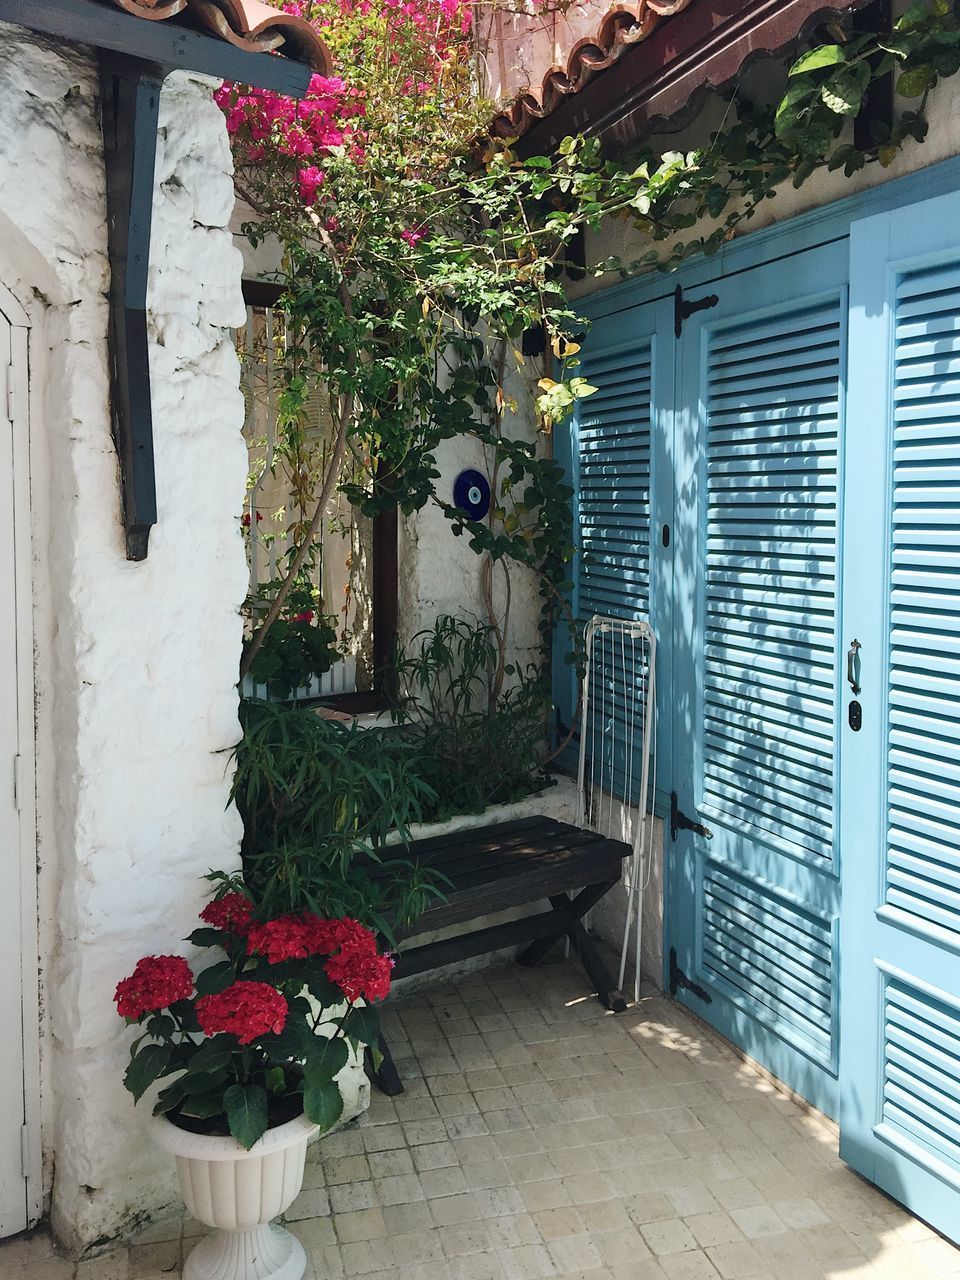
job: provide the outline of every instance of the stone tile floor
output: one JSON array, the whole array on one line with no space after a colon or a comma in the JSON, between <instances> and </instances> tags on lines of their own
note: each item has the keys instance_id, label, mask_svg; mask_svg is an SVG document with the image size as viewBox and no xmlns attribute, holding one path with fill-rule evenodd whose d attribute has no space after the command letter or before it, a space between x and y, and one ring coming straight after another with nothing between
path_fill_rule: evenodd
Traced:
<instances>
[{"instance_id":1,"label":"stone tile floor","mask_svg":"<svg viewBox=\"0 0 960 1280\"><path fill-rule=\"evenodd\" d=\"M376 1093L368 1115L311 1147L303 1191L287 1219L308 1250L307 1280L690 1280L937 1280L960 1275L960 1252L840 1163L832 1130L776 1090L680 1008L656 996L616 1018L602 1011L575 967L563 962L528 971L511 967L487 971L448 989L404 997L384 1010L384 1023L408 1090L394 1101ZM126 1248L76 1265L58 1257L44 1234L0 1244L1 1280L174 1280L201 1227L174 1220L159 1223Z\"/></svg>"}]
</instances>

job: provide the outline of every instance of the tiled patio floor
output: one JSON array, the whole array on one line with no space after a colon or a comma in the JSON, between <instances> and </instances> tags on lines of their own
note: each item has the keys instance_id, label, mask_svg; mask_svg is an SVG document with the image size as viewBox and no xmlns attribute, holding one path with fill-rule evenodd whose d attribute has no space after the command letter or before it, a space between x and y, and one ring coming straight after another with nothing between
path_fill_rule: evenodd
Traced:
<instances>
[{"instance_id":1,"label":"tiled patio floor","mask_svg":"<svg viewBox=\"0 0 960 1280\"><path fill-rule=\"evenodd\" d=\"M820 1280L935 1280L960 1275L960 1253L840 1164L833 1134L742 1063L675 1005L655 997L616 1019L602 1011L576 968L560 963L531 971L509 968L484 972L452 990L438 990L393 1003L383 1018L408 1090L394 1101L377 1094L363 1121L320 1141L309 1153L305 1188L289 1216L310 1257L307 1280L536 1280L540 1277L592 1280ZM191 1224L160 1223L129 1249L78 1265L56 1258L44 1236L0 1245L1 1280L172 1280L194 1241Z\"/></svg>"}]
</instances>

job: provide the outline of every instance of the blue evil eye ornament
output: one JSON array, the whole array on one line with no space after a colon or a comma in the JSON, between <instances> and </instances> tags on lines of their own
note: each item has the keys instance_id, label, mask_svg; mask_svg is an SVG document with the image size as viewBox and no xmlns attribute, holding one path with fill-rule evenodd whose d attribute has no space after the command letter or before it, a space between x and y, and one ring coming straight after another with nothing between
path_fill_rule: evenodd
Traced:
<instances>
[{"instance_id":1,"label":"blue evil eye ornament","mask_svg":"<svg viewBox=\"0 0 960 1280\"><path fill-rule=\"evenodd\" d=\"M490 504L490 484L482 473L469 468L459 474L454 483L453 493L455 506L471 520L480 520L487 514Z\"/></svg>"}]
</instances>

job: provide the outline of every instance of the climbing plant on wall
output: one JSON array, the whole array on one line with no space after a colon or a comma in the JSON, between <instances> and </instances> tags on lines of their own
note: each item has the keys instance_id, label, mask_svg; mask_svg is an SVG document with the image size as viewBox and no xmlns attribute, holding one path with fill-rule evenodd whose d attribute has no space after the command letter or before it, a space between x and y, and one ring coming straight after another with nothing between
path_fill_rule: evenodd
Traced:
<instances>
[{"instance_id":1,"label":"climbing plant on wall","mask_svg":"<svg viewBox=\"0 0 960 1280\"><path fill-rule=\"evenodd\" d=\"M889 31L851 34L840 28L787 66L781 101L756 105L733 93L724 125L693 150L609 155L593 137L566 137L553 155L521 159L508 143L484 137L480 128L490 109L471 93L471 8L464 0L327 0L292 6L320 26L350 79L317 79L303 105L228 86L220 92L237 158L238 185L255 215L248 232L255 241L276 235L283 248L284 305L302 341L289 345L286 403L292 416L321 380L334 404L335 443L317 487L318 508L300 549L305 558L330 493L339 485L368 515L390 505L409 513L433 502L488 563L519 564L540 582L545 640L564 598L574 551L568 490L548 448L551 428L593 390L576 371L581 323L566 299L563 270L571 240L584 226L598 231L609 218L626 220L649 238L650 248L633 262L609 258L591 268L598 274L672 267L692 254L716 252L786 182L798 187L823 168L852 174L870 162L888 166L903 146L925 138L927 101L939 80L960 70L960 6L937 0L912 6ZM437 489L436 448L457 435L471 437L484 447L495 486L490 515L471 521ZM870 144L857 146L850 121L863 112L871 84L891 74L906 104L893 120L869 120ZM246 669L283 602L282 587L276 608L252 638L244 660ZM347 455L354 476L358 462L377 483L344 482ZM532 416L539 430L535 443L524 428Z\"/></svg>"}]
</instances>

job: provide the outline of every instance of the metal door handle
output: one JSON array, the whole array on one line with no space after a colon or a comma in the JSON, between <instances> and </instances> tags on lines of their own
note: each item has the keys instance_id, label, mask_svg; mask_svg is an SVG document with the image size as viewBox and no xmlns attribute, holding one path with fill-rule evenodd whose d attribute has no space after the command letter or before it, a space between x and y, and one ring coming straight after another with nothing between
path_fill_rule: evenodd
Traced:
<instances>
[{"instance_id":1,"label":"metal door handle","mask_svg":"<svg viewBox=\"0 0 960 1280\"><path fill-rule=\"evenodd\" d=\"M852 693L857 696L862 690L858 680L859 672L859 652L862 646L858 640L854 639L851 644L847 654L847 680L850 684Z\"/></svg>"}]
</instances>

